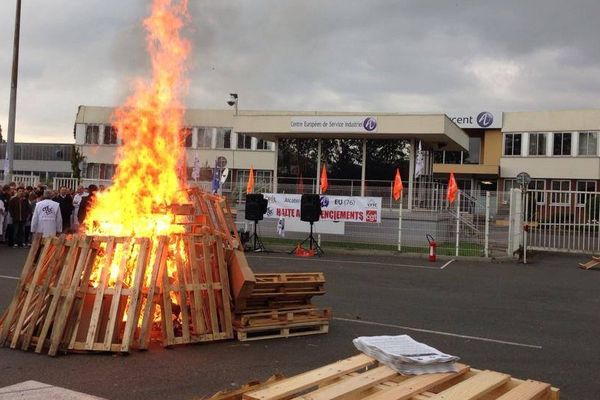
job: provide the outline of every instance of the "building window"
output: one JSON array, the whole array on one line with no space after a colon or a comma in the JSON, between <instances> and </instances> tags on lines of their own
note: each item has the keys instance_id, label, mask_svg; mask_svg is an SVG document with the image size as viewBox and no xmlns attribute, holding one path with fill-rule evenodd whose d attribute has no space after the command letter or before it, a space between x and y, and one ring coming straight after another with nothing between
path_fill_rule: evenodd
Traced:
<instances>
[{"instance_id":1,"label":"building window","mask_svg":"<svg viewBox=\"0 0 600 400\"><path fill-rule=\"evenodd\" d=\"M219 128L218 127L217 134L217 141L216 148L221 149L230 149L231 147L231 129Z\"/></svg>"},{"instance_id":2,"label":"building window","mask_svg":"<svg viewBox=\"0 0 600 400\"><path fill-rule=\"evenodd\" d=\"M510 193L511 189L518 188L519 186L516 181L516 179L505 179L503 183L503 190L502 199L504 202L508 202L510 198Z\"/></svg>"},{"instance_id":3,"label":"building window","mask_svg":"<svg viewBox=\"0 0 600 400\"><path fill-rule=\"evenodd\" d=\"M116 166L112 164L90 163L87 165L86 178L91 179L112 180L116 169Z\"/></svg>"},{"instance_id":4,"label":"building window","mask_svg":"<svg viewBox=\"0 0 600 400\"><path fill-rule=\"evenodd\" d=\"M529 156L546 156L546 133L529 133Z\"/></svg>"},{"instance_id":5,"label":"building window","mask_svg":"<svg viewBox=\"0 0 600 400\"><path fill-rule=\"evenodd\" d=\"M240 149L251 149L251 147L252 137L248 135L242 134L238 134L238 141L237 148Z\"/></svg>"},{"instance_id":6,"label":"building window","mask_svg":"<svg viewBox=\"0 0 600 400\"><path fill-rule=\"evenodd\" d=\"M257 150L270 150L271 148L271 142L261 139L257 139Z\"/></svg>"},{"instance_id":7,"label":"building window","mask_svg":"<svg viewBox=\"0 0 600 400\"><path fill-rule=\"evenodd\" d=\"M117 131L115 127L113 126L105 126L103 144L106 145L116 145L117 143Z\"/></svg>"},{"instance_id":8,"label":"building window","mask_svg":"<svg viewBox=\"0 0 600 400\"><path fill-rule=\"evenodd\" d=\"M579 155L586 156L593 156L597 155L597 132L579 132Z\"/></svg>"},{"instance_id":9,"label":"building window","mask_svg":"<svg viewBox=\"0 0 600 400\"><path fill-rule=\"evenodd\" d=\"M445 151L444 154L444 164L462 164L462 152L458 151Z\"/></svg>"},{"instance_id":10,"label":"building window","mask_svg":"<svg viewBox=\"0 0 600 400\"><path fill-rule=\"evenodd\" d=\"M588 180L578 180L576 188L577 192L585 192L583 193L577 193L577 206L584 206L591 196L587 193L593 193L597 191L597 182Z\"/></svg>"},{"instance_id":11,"label":"building window","mask_svg":"<svg viewBox=\"0 0 600 400\"><path fill-rule=\"evenodd\" d=\"M481 144L481 137L469 137L469 151L463 154L463 164L480 164Z\"/></svg>"},{"instance_id":12,"label":"building window","mask_svg":"<svg viewBox=\"0 0 600 400\"><path fill-rule=\"evenodd\" d=\"M85 143L88 144L99 144L99 126L97 125L87 125L86 130L86 136Z\"/></svg>"},{"instance_id":13,"label":"building window","mask_svg":"<svg viewBox=\"0 0 600 400\"><path fill-rule=\"evenodd\" d=\"M551 180L551 191L552 189L551 198L551 203L554 205L570 205L571 200L570 197L570 180Z\"/></svg>"},{"instance_id":14,"label":"building window","mask_svg":"<svg viewBox=\"0 0 600 400\"><path fill-rule=\"evenodd\" d=\"M541 205L545 204L545 180L543 179L532 179L529 185L528 186L528 190L533 190L535 194L536 204Z\"/></svg>"},{"instance_id":15,"label":"building window","mask_svg":"<svg viewBox=\"0 0 600 400\"><path fill-rule=\"evenodd\" d=\"M521 145L522 133L515 133L513 134L505 134L505 138L504 153L505 156L516 156L521 155Z\"/></svg>"},{"instance_id":16,"label":"building window","mask_svg":"<svg viewBox=\"0 0 600 400\"><path fill-rule=\"evenodd\" d=\"M192 147L193 139L193 130L190 128L183 128L180 133L184 140L184 145L187 149Z\"/></svg>"},{"instance_id":17,"label":"building window","mask_svg":"<svg viewBox=\"0 0 600 400\"><path fill-rule=\"evenodd\" d=\"M571 133L554 133L553 136L554 143L553 144L553 155L563 156L567 156L571 155Z\"/></svg>"},{"instance_id":18,"label":"building window","mask_svg":"<svg viewBox=\"0 0 600 400\"><path fill-rule=\"evenodd\" d=\"M210 128L199 128L198 131L198 148L208 149L212 147L212 129Z\"/></svg>"}]
</instances>

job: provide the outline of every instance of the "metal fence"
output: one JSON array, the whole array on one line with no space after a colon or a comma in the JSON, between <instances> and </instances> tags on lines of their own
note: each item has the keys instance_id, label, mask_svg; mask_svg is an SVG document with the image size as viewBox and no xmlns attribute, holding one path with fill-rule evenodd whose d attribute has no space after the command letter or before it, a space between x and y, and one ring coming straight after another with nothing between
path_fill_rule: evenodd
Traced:
<instances>
[{"instance_id":1,"label":"metal fence","mask_svg":"<svg viewBox=\"0 0 600 400\"><path fill-rule=\"evenodd\" d=\"M600 252L600 192L568 191L538 190L529 190L522 194L520 191L515 191L522 205L524 217L522 222L529 228L526 237L528 248L552 251L558 251L591 253Z\"/></svg>"}]
</instances>

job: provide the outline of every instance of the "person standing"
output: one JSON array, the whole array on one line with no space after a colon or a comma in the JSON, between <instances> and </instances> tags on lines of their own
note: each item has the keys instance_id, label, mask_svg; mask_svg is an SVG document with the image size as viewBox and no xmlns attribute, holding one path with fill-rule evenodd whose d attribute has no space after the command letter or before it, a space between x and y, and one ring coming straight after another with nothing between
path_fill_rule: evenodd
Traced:
<instances>
[{"instance_id":1,"label":"person standing","mask_svg":"<svg viewBox=\"0 0 600 400\"><path fill-rule=\"evenodd\" d=\"M87 196L87 193L84 192L84 187L80 185L77 189L76 193L73 197L73 209L71 221L71 228L75 231L77 231L79 227L78 214L80 205L83 197Z\"/></svg>"},{"instance_id":2,"label":"person standing","mask_svg":"<svg viewBox=\"0 0 600 400\"><path fill-rule=\"evenodd\" d=\"M55 236L58 233L62 232L63 225L62 216L59 203L52 200L53 192L45 189L42 200L36 203L31 223L31 229L32 233L41 233L43 237Z\"/></svg>"},{"instance_id":3,"label":"person standing","mask_svg":"<svg viewBox=\"0 0 600 400\"><path fill-rule=\"evenodd\" d=\"M98 187L94 184L90 184L88 188L88 196L82 198L81 202L79 206L78 215L78 220L80 225L84 223L86 217L88 212L92 205L95 199L96 192L98 191Z\"/></svg>"},{"instance_id":4,"label":"person standing","mask_svg":"<svg viewBox=\"0 0 600 400\"><path fill-rule=\"evenodd\" d=\"M68 232L70 228L70 217L73 210L73 199L69 193L68 195L68 190L65 186L61 186L59 190L59 194L53 200L59 204L60 206L62 222L63 222L62 232Z\"/></svg>"},{"instance_id":5,"label":"person standing","mask_svg":"<svg viewBox=\"0 0 600 400\"><path fill-rule=\"evenodd\" d=\"M29 201L25 196L25 191L23 187L17 187L17 194L9 202L9 212L11 216L13 228L12 231L12 247L25 247L24 229L25 225L31 211Z\"/></svg>"}]
</instances>

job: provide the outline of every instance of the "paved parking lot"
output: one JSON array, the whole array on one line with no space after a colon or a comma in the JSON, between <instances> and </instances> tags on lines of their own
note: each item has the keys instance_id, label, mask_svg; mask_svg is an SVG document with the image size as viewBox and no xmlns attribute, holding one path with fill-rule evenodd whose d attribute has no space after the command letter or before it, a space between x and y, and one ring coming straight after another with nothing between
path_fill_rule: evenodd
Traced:
<instances>
[{"instance_id":1,"label":"paved parking lot","mask_svg":"<svg viewBox=\"0 0 600 400\"><path fill-rule=\"evenodd\" d=\"M574 255L535 255L529 264L454 261L443 268L447 261L431 264L424 259L377 255L326 255L320 258L295 258L285 254L249 254L250 265L258 272L324 271L327 279L327 295L315 301L319 304L333 307L334 317L329 334L243 343L232 341L180 347L169 350L154 345L148 352L133 352L130 356L74 354L53 358L44 355L0 348L0 387L33 380L111 399L186 399L203 397L219 390L232 388L254 379L264 379L276 372L289 376L355 354L351 340L359 335L406 334L446 352L460 356L464 362L480 369L491 369L509 373L516 377L547 381L560 388L562 399L594 400L600 398L600 347L598 341L600 330L600 271L586 271L576 268L576 263L587 257ZM18 274L26 256L26 250L2 248L0 252L0 310L6 308L12 296Z\"/></svg>"}]
</instances>

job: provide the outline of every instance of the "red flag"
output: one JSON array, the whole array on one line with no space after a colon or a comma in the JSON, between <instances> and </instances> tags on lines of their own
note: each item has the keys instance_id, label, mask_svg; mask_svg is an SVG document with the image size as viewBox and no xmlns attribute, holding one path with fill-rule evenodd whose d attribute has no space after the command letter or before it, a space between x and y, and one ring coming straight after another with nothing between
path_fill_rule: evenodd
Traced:
<instances>
[{"instance_id":1,"label":"red flag","mask_svg":"<svg viewBox=\"0 0 600 400\"><path fill-rule=\"evenodd\" d=\"M394 200L398 201L400 198L402 194L403 189L403 185L401 179L400 173L398 168L397 167L393 188L393 196Z\"/></svg>"},{"instance_id":2,"label":"red flag","mask_svg":"<svg viewBox=\"0 0 600 400\"><path fill-rule=\"evenodd\" d=\"M323 164L322 170L321 172L320 183L321 193L325 193L327 191L328 187L328 182L327 175L326 164Z\"/></svg>"},{"instance_id":3,"label":"red flag","mask_svg":"<svg viewBox=\"0 0 600 400\"><path fill-rule=\"evenodd\" d=\"M252 193L254 190L254 176L253 167L251 166L248 178L247 187L247 193Z\"/></svg>"},{"instance_id":4,"label":"red flag","mask_svg":"<svg viewBox=\"0 0 600 400\"><path fill-rule=\"evenodd\" d=\"M449 180L447 196L449 203L453 203L456 197L458 190L457 184L455 180L453 172L451 170Z\"/></svg>"}]
</instances>

